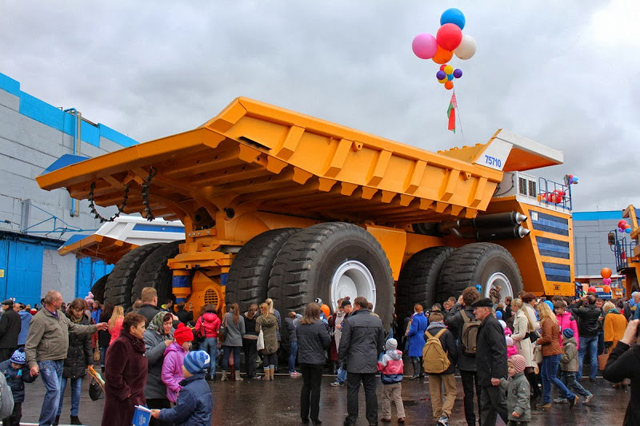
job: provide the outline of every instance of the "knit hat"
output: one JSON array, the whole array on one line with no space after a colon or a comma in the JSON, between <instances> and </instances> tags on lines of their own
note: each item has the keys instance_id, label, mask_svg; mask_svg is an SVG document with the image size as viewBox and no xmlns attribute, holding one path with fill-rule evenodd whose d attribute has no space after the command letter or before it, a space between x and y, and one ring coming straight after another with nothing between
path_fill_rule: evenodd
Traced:
<instances>
[{"instance_id":1,"label":"knit hat","mask_svg":"<svg viewBox=\"0 0 640 426\"><path fill-rule=\"evenodd\" d=\"M11 362L17 364L24 365L26 362L26 355L23 349L17 349L19 350L15 350L10 359Z\"/></svg>"},{"instance_id":2,"label":"knit hat","mask_svg":"<svg viewBox=\"0 0 640 426\"><path fill-rule=\"evenodd\" d=\"M393 338L391 338L386 341L385 346L386 350L396 350L398 345L397 340Z\"/></svg>"},{"instance_id":3,"label":"knit hat","mask_svg":"<svg viewBox=\"0 0 640 426\"><path fill-rule=\"evenodd\" d=\"M323 302L321 298L317 298L314 300L314 304L315 303L321 306L323 303Z\"/></svg>"},{"instance_id":4,"label":"knit hat","mask_svg":"<svg viewBox=\"0 0 640 426\"><path fill-rule=\"evenodd\" d=\"M545 300L544 304L545 302L548 305L552 312L554 311L554 309L553 302L552 302L549 300Z\"/></svg>"},{"instance_id":5,"label":"knit hat","mask_svg":"<svg viewBox=\"0 0 640 426\"><path fill-rule=\"evenodd\" d=\"M516 354L512 356L511 356L508 361L511 362L514 368L516 374L522 372L526 367L526 362L525 358L521 355L520 354Z\"/></svg>"},{"instance_id":6,"label":"knit hat","mask_svg":"<svg viewBox=\"0 0 640 426\"><path fill-rule=\"evenodd\" d=\"M498 311L500 310L496 311L496 318L499 320L501 320L503 317L502 311Z\"/></svg>"},{"instance_id":7,"label":"knit hat","mask_svg":"<svg viewBox=\"0 0 640 426\"><path fill-rule=\"evenodd\" d=\"M174 332L174 337L179 346L186 342L190 342L194 340L193 332L190 328L185 326L183 323L179 323L177 328Z\"/></svg>"},{"instance_id":8,"label":"knit hat","mask_svg":"<svg viewBox=\"0 0 640 426\"><path fill-rule=\"evenodd\" d=\"M184 368L192 374L196 374L200 372L206 368L210 366L210 357L208 353L200 350L190 352L185 356L184 361Z\"/></svg>"},{"instance_id":9,"label":"knit hat","mask_svg":"<svg viewBox=\"0 0 640 426\"><path fill-rule=\"evenodd\" d=\"M564 338L569 339L574 337L574 331L570 328L565 328L562 332Z\"/></svg>"}]
</instances>

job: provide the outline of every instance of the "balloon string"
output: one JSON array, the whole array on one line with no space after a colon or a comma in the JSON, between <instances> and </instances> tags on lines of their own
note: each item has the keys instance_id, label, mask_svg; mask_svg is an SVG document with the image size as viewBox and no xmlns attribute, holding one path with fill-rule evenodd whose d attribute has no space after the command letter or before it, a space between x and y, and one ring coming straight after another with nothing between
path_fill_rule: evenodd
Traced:
<instances>
[{"instance_id":1,"label":"balloon string","mask_svg":"<svg viewBox=\"0 0 640 426\"><path fill-rule=\"evenodd\" d=\"M453 91L453 93L455 97L456 101L456 105L455 107L457 111L456 112L456 118L459 124L460 129L460 133L463 139L463 145L466 145L466 137L465 139L462 123L460 111L459 106L458 96L457 95L454 86Z\"/></svg>"}]
</instances>

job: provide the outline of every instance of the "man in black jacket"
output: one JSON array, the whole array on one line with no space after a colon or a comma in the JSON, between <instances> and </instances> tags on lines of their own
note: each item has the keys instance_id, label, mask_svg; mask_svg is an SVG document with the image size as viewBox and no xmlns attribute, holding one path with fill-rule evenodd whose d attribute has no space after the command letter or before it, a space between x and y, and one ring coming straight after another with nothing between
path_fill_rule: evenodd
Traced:
<instances>
[{"instance_id":1,"label":"man in black jacket","mask_svg":"<svg viewBox=\"0 0 640 426\"><path fill-rule=\"evenodd\" d=\"M461 334L465 322L473 321L476 319L474 313L473 303L480 298L480 294L475 287L467 287L462 293L458 301L451 310L447 318L447 322L451 330L458 340L458 368L460 371L464 394L464 408L466 421L469 426L476 426L476 419L474 403L474 381L475 383L475 391L478 402L481 400L480 393L481 389L478 383L477 375L476 356L466 355L462 347Z\"/></svg>"},{"instance_id":2,"label":"man in black jacket","mask_svg":"<svg viewBox=\"0 0 640 426\"><path fill-rule=\"evenodd\" d=\"M480 401L481 413L481 425L486 426L496 425L497 415L501 417L504 422L508 424L507 409L505 395L499 388L500 380L507 377L508 371L506 343L503 329L494 316L492 311L493 303L490 298L482 298L473 303L475 317L482 321L477 337L477 379L481 389Z\"/></svg>"},{"instance_id":3,"label":"man in black jacket","mask_svg":"<svg viewBox=\"0 0 640 426\"><path fill-rule=\"evenodd\" d=\"M339 361L342 365L346 365L347 374L347 405L348 415L344 423L345 426L355 425L358 417L358 394L361 381L364 387L366 406L366 417L370 425L378 425L378 406L376 392L376 380L378 356L384 349L385 332L381 320L368 309L368 301L363 297L357 297L354 301L354 309L352 314L344 321L339 349Z\"/></svg>"},{"instance_id":4,"label":"man in black jacket","mask_svg":"<svg viewBox=\"0 0 640 426\"><path fill-rule=\"evenodd\" d=\"M19 314L13 310L13 302L10 298L2 302L2 308L4 312L0 321L0 362L4 361L10 358L18 346L18 339L21 329L21 319Z\"/></svg>"},{"instance_id":5,"label":"man in black jacket","mask_svg":"<svg viewBox=\"0 0 640 426\"><path fill-rule=\"evenodd\" d=\"M138 313L145 317L147 327L156 314L161 311L157 306L158 301L157 290L152 287L144 287L141 292L142 305Z\"/></svg>"},{"instance_id":6,"label":"man in black jacket","mask_svg":"<svg viewBox=\"0 0 640 426\"><path fill-rule=\"evenodd\" d=\"M598 368L597 352L599 325L598 321L602 311L596 307L596 297L592 295L586 296L586 306L582 299L573 305L571 310L578 319L579 343L579 350L578 354L579 368L575 378L579 381L582 377L583 361L588 350L590 357L590 381L595 381Z\"/></svg>"}]
</instances>

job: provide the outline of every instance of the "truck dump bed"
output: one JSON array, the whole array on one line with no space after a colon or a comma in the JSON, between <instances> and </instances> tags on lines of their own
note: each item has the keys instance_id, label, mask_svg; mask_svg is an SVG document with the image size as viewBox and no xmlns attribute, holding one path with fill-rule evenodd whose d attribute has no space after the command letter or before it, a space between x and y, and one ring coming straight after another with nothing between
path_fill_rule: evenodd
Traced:
<instances>
[{"instance_id":1,"label":"truck dump bed","mask_svg":"<svg viewBox=\"0 0 640 426\"><path fill-rule=\"evenodd\" d=\"M37 182L45 190L66 187L73 198L92 199L97 206L120 206L126 199L125 213L152 214L167 220L182 219L194 204L223 209L231 206L252 205L262 211L335 220L368 221L391 225L399 225L458 217L472 218L480 211L485 210L504 171L529 169L562 163L562 153L504 131L498 131L488 143L433 153L315 118L245 98L237 98L219 115L195 130L141 144L63 167L38 177ZM125 198L125 184L129 190Z\"/></svg>"}]
</instances>

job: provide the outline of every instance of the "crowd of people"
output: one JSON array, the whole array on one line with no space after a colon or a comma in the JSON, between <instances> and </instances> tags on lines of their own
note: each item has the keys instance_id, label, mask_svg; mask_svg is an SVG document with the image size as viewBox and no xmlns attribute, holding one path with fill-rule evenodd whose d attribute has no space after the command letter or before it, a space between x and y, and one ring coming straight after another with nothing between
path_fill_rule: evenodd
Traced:
<instances>
[{"instance_id":1,"label":"crowd of people","mask_svg":"<svg viewBox=\"0 0 640 426\"><path fill-rule=\"evenodd\" d=\"M140 301L129 309L79 298L65 306L60 292L49 291L42 300L42 306L34 315L28 307L10 299L3 301L0 322L0 368L15 397L13 415L3 420L3 425L19 425L25 385L40 377L46 389L39 420L41 425L57 425L62 414L65 388L71 384L70 424L82 424L79 418L81 388L87 367L99 361L105 378L103 424L130 425L137 404L151 408L151 425L210 425L213 402L209 380L275 380L284 331L288 347L287 372L293 378L301 376L300 417L303 424L321 424L320 404L323 372L337 374L332 386L346 386L347 414L344 425L354 425L359 417L358 395L361 384L365 395L365 417L370 425L391 421L393 406L399 424L407 421L401 395L405 364L411 369L411 380L427 378L434 424L447 425L455 413L457 388L455 374L459 372L465 397L460 411L468 425L495 425L498 415L506 424L528 424L532 409L547 409L554 404L567 404L569 409L594 401L590 390L600 369L615 388L625 388L637 369L637 320L640 315L640 293L633 293L630 301L618 300L604 301L591 294L578 298L554 297L547 301L525 291L514 298L482 297L477 287L466 288L461 295L427 309L418 303L403 323L384 324L364 297L340 299L333 311L319 299L305 307L304 314L287 312L283 319L270 298L242 313L237 303L228 304L226 312L217 312L215 305L206 305L197 316L182 303L174 307L171 300L159 305L155 288L143 288ZM633 389L625 423L634 424L640 415ZM380 419L376 391L379 379L383 387Z\"/></svg>"}]
</instances>

